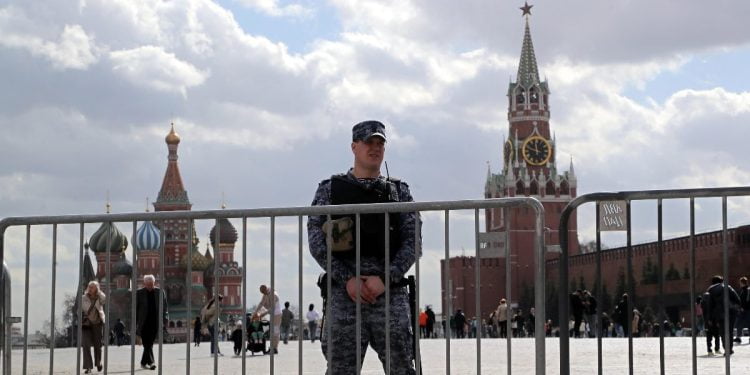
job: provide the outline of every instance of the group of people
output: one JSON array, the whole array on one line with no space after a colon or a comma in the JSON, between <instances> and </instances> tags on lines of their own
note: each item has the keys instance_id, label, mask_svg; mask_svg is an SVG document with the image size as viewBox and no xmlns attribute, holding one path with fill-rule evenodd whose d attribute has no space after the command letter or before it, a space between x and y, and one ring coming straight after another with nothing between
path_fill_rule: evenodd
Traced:
<instances>
[{"instance_id":1,"label":"group of people","mask_svg":"<svg viewBox=\"0 0 750 375\"><path fill-rule=\"evenodd\" d=\"M733 354L733 343L741 343L745 328L750 330L750 288L747 276L739 278L739 293L731 285L726 284L727 303L729 308L726 314L724 302L725 285L723 276L717 275L712 277L706 291L696 298L695 307L696 320L693 326L697 333L706 335L707 355L722 354L722 348L726 354ZM632 313L628 315L629 307L628 294L624 293L610 316L602 312L600 334L604 337L624 337L658 336L663 332L665 336L679 336L686 324L684 319L674 322L667 320L650 323L645 321L643 313L636 308L632 308ZM576 337L584 336L595 337L598 326L596 317L597 309L597 302L590 292L585 290L578 290L570 295L570 300L572 319L570 323L571 336ZM726 327L734 338L725 342ZM582 322L586 323L585 329L581 326Z\"/></svg>"},{"instance_id":2,"label":"group of people","mask_svg":"<svg viewBox=\"0 0 750 375\"><path fill-rule=\"evenodd\" d=\"M144 275L144 288L136 290L136 334L140 339L143 347L143 351L140 363L142 368L146 369L155 370L156 368L153 352L153 344L158 336L159 318L159 311L161 307L163 323L167 321L167 309L166 296L159 288L155 287L155 277L151 275ZM102 292L98 281L90 281L82 296L81 301L82 314L81 320L84 374L90 374L95 366L98 372L102 370L101 351L106 316L104 310L106 303L106 295ZM93 348L93 361L91 353Z\"/></svg>"},{"instance_id":3,"label":"group of people","mask_svg":"<svg viewBox=\"0 0 750 375\"><path fill-rule=\"evenodd\" d=\"M143 369L155 370L156 366L153 353L153 344L158 336L159 311L161 307L163 324L169 321L165 294L155 284L155 277L151 275L144 275L144 287L136 291L136 334L143 348L140 364ZM106 295L102 292L98 281L90 281L82 297L82 332L83 362L84 373L89 374L95 366L98 371L102 371L101 352L106 315L105 316ZM278 295L265 285L260 285L262 297L253 313L249 314L245 326L250 327L253 322L259 322L265 315L273 315L269 324L274 325L270 351L278 354L278 345L281 337L287 344L291 325L294 315L289 308L289 302L285 303L285 309L280 308ZM200 314L194 321L194 345L199 347L202 336L210 336L210 351L212 355L222 355L218 345L216 325L223 295L219 294L208 301L202 308ZM316 338L316 330L319 314L314 309L314 305L310 304L307 314L310 339L314 342ZM230 338L234 343L235 354L239 354L242 347L242 320L237 322ZM125 339L125 324L118 318L112 330L113 339L119 347ZM253 332L248 332L247 338L251 338ZM160 297L162 305L158 306Z\"/></svg>"},{"instance_id":4,"label":"group of people","mask_svg":"<svg viewBox=\"0 0 750 375\"><path fill-rule=\"evenodd\" d=\"M501 298L497 307L490 314L487 321L488 333L489 338L508 338L508 323L510 323L510 335L513 337L524 337L533 336L535 332L535 323L536 319L534 307L530 308L527 314L524 314L523 310L519 308L515 310L509 306L505 298Z\"/></svg>"},{"instance_id":5,"label":"group of people","mask_svg":"<svg viewBox=\"0 0 750 375\"><path fill-rule=\"evenodd\" d=\"M420 311L419 319L420 335L421 338L432 338L436 337L434 330L434 326L436 319L435 314L433 310L431 305L427 305L424 310Z\"/></svg>"}]
</instances>

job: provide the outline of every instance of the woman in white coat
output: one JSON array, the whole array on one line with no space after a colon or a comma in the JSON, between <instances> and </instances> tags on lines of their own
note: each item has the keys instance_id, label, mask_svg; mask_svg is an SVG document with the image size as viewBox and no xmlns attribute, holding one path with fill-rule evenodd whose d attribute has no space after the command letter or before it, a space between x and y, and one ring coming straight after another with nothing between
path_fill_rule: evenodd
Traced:
<instances>
[{"instance_id":1,"label":"woman in white coat","mask_svg":"<svg viewBox=\"0 0 750 375\"><path fill-rule=\"evenodd\" d=\"M104 308L106 301L106 296L100 289L98 281L90 281L82 297L82 315L81 319L82 325L83 369L85 374L90 374L94 365L91 356L91 347L93 346L96 365L98 371L102 371L101 354L103 327L105 320Z\"/></svg>"}]
</instances>

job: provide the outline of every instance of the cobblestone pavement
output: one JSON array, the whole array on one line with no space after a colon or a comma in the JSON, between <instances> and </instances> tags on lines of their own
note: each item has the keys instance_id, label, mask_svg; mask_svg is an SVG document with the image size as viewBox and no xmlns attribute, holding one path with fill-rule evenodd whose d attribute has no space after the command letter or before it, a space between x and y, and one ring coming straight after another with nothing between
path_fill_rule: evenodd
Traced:
<instances>
[{"instance_id":1,"label":"cobblestone pavement","mask_svg":"<svg viewBox=\"0 0 750 375\"><path fill-rule=\"evenodd\" d=\"M667 374L691 374L691 338L665 338L665 366ZM571 340L571 374L596 374L597 363L596 340L592 339ZM636 374L657 374L659 370L659 338L640 338L634 340L634 361ZM451 374L477 374L475 339L453 339L451 343ZM506 340L482 340L481 358L483 374L506 374ZM627 339L604 339L603 344L604 374L627 374ZM421 340L424 375L446 374L446 349L444 339ZM530 339L514 339L512 345L512 370L514 374L534 374L534 341ZM274 374L299 374L299 369L297 341L287 345L280 344L280 353L273 357ZM186 344L163 345L163 374L186 374ZM325 370L325 361L321 353L319 343L303 342L303 374L323 374ZM190 347L191 353L190 368L191 374L201 375L213 373L214 360L209 354L209 343L204 343L199 347ZM724 374L724 356L706 356L704 338L698 338L698 373L703 374ZM130 346L109 347L108 374L130 374ZM75 374L76 360L76 348L55 349L53 374ZM225 356L218 358L218 374L242 374L242 358L233 356L231 343L225 342L219 345ZM49 349L29 349L27 358L28 368L27 374L49 374ZM750 345L746 342L735 347L735 353L732 357L731 370L733 374L750 374ZM247 374L271 374L270 355L248 356L245 361ZM559 340L547 338L547 374L559 374ZM369 350L363 368L363 374L383 374L382 368L376 354ZM22 350L16 349L12 352L13 374L22 374ZM136 372L141 375L158 373L158 371L143 370L136 365ZM136 346L136 364L140 361L141 348Z\"/></svg>"}]
</instances>

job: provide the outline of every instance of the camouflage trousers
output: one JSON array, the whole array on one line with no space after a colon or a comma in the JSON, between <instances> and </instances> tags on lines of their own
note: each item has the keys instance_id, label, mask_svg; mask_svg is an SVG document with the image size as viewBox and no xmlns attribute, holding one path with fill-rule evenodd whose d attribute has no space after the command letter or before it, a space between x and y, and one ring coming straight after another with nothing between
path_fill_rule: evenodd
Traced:
<instances>
[{"instance_id":1,"label":"camouflage trousers","mask_svg":"<svg viewBox=\"0 0 750 375\"><path fill-rule=\"evenodd\" d=\"M328 375L350 375L356 373L356 304L351 300L343 286L333 286L331 292L331 311L330 316L325 316L321 345L323 353L327 357L327 353L330 345L332 350ZM408 295L404 289L393 289L390 294L390 359L391 375L411 375L415 373L412 357L412 331L409 308ZM361 303L361 340L359 344L361 349L360 365L364 358L369 344L376 351L385 371L386 365L385 313L385 294L382 294L374 304ZM332 345L329 344L327 333L328 324L331 326L332 338Z\"/></svg>"}]
</instances>

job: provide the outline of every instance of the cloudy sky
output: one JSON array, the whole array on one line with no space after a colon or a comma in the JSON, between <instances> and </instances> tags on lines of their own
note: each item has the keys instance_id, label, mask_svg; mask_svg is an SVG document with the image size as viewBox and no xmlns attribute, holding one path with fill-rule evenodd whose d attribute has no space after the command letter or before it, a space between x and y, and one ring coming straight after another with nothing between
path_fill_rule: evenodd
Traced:
<instances>
[{"instance_id":1,"label":"cloudy sky","mask_svg":"<svg viewBox=\"0 0 750 375\"><path fill-rule=\"evenodd\" d=\"M516 73L524 28L518 1L376 0L283 1L275 0L67 0L31 1L5 0L0 6L0 217L103 212L108 191L114 212L140 212L158 192L166 165L165 137L172 121L181 137L179 166L194 209L218 209L223 193L229 208L309 205L318 181L351 166L350 127L363 119L380 119L389 126L388 159L390 174L407 180L417 201L482 198L488 161L493 172L500 170L502 138L507 134L506 86ZM750 57L750 33L746 21L750 2L552 1L535 1L530 22L538 63L551 88L552 128L557 137L559 167L565 170L573 157L581 193L597 191L749 185L745 142L750 138L750 78L746 67ZM49 305L50 228L32 232L32 301ZM77 268L77 228L61 228L58 299L73 290ZM425 215L424 277L432 285L439 283L438 262L443 255L441 217ZM250 283L268 280L268 225L261 221L250 226ZM296 262L287 262L296 252L295 220L279 222L279 270L296 275ZM5 249L16 285L24 286L23 230L10 228ZM747 201L731 202L730 224L750 224ZM459 234L451 242L452 254L473 253L473 240ZM282 298L296 300L296 276L278 279ZM699 224L699 230L719 227L713 200L699 206L711 215ZM675 234L684 231L684 202L675 204L673 218L682 224L666 227ZM424 288L422 302L439 305L439 288ZM581 211L582 240L592 238L590 215ZM456 227L473 228L473 214L455 215ZM319 269L305 253L305 280L312 279ZM652 219L645 219L640 240L653 239ZM198 223L202 248L211 223ZM48 308L35 310L33 326L48 316ZM14 294L14 312L22 315L22 293ZM305 303L318 293L312 283L306 283Z\"/></svg>"}]
</instances>

